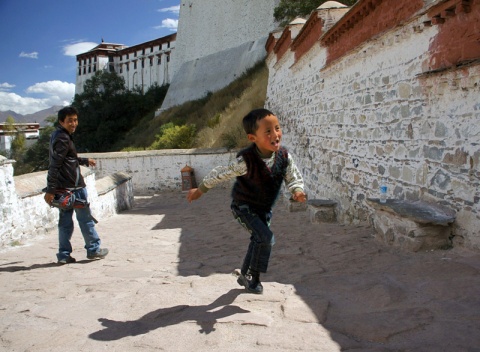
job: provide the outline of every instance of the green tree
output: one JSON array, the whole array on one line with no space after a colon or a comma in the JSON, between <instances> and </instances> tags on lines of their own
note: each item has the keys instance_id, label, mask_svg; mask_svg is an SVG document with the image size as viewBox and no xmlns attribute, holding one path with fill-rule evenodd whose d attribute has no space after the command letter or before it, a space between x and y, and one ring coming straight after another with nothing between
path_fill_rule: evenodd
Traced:
<instances>
[{"instance_id":1,"label":"green tree","mask_svg":"<svg viewBox=\"0 0 480 352\"><path fill-rule=\"evenodd\" d=\"M49 145L51 133L55 130L54 126L57 120L56 116L52 115L45 120L51 124L40 130L39 139L35 143L25 150L22 156L18 158L14 168L14 174L15 176L33 172L47 170L49 162Z\"/></svg>"},{"instance_id":2,"label":"green tree","mask_svg":"<svg viewBox=\"0 0 480 352\"><path fill-rule=\"evenodd\" d=\"M15 128L14 125L16 121L15 120L10 114L9 116L7 116L5 123L5 131L12 132L16 129Z\"/></svg>"},{"instance_id":3,"label":"green tree","mask_svg":"<svg viewBox=\"0 0 480 352\"><path fill-rule=\"evenodd\" d=\"M11 137L10 150L8 154L8 157L14 160L18 160L22 158L26 148L26 139L24 134L16 131L15 124L15 120L10 114L6 119L5 124L6 122L5 128L6 134Z\"/></svg>"},{"instance_id":4,"label":"green tree","mask_svg":"<svg viewBox=\"0 0 480 352\"><path fill-rule=\"evenodd\" d=\"M75 133L75 142L79 152L101 152L112 151L113 146L119 143L130 130L137 125L142 118L148 113L153 113L165 97L168 86L159 87L155 84L145 94L139 88L131 90L125 89L125 79L113 72L99 71L90 79L85 82L83 94L76 94L72 105L79 109L79 125Z\"/></svg>"},{"instance_id":5,"label":"green tree","mask_svg":"<svg viewBox=\"0 0 480 352\"><path fill-rule=\"evenodd\" d=\"M14 160L18 160L22 159L26 149L26 139L24 134L22 133L17 133L13 138L11 145L10 154L10 158Z\"/></svg>"},{"instance_id":6,"label":"green tree","mask_svg":"<svg viewBox=\"0 0 480 352\"><path fill-rule=\"evenodd\" d=\"M305 18L309 16L311 12L328 0L281 0L278 6L274 10L274 17L277 21L281 22L281 25L284 26L290 22L295 18L299 16ZM351 6L357 2L357 0L341 0L337 1L344 4L348 6Z\"/></svg>"},{"instance_id":7,"label":"green tree","mask_svg":"<svg viewBox=\"0 0 480 352\"><path fill-rule=\"evenodd\" d=\"M55 128L54 126L57 120L57 116L51 115L46 120L51 124L40 130L39 138L36 143L27 149L23 162L25 164L27 172L35 172L49 169L48 168L49 162L49 153L50 135L54 132Z\"/></svg>"}]
</instances>

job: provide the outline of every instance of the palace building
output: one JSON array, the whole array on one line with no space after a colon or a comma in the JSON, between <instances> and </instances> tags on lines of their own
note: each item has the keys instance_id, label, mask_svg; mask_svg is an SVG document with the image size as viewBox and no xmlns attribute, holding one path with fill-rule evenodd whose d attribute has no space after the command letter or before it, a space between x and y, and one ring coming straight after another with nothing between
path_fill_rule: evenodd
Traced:
<instances>
[{"instance_id":1,"label":"palace building","mask_svg":"<svg viewBox=\"0 0 480 352\"><path fill-rule=\"evenodd\" d=\"M86 81L94 76L97 71L104 70L111 72L115 72L125 79L125 87L128 89L140 88L144 93L148 90L150 86L156 84L160 86L171 83L173 72L169 69L171 56L175 46L176 37L176 33L170 35L139 44L129 47L122 44L107 43L102 40L102 43L87 52L77 55L76 89L75 94L81 94Z\"/></svg>"}]
</instances>

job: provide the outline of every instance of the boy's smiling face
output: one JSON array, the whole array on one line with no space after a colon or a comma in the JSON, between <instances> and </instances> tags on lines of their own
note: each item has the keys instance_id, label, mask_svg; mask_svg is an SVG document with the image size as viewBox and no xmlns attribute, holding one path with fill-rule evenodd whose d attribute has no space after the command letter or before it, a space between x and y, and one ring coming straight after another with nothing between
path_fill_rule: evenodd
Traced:
<instances>
[{"instance_id":1,"label":"boy's smiling face","mask_svg":"<svg viewBox=\"0 0 480 352\"><path fill-rule=\"evenodd\" d=\"M248 134L247 136L250 141L256 144L257 147L262 155L269 156L274 152L279 151L282 134L280 126L278 119L275 115L269 115L264 118L256 122L258 127L255 134Z\"/></svg>"}]
</instances>

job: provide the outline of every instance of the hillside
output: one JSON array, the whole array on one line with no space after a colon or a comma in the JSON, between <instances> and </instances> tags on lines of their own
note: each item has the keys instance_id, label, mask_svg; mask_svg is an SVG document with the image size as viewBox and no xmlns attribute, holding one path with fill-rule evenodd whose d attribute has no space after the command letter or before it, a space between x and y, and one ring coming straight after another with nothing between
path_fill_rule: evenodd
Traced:
<instances>
[{"instance_id":1,"label":"hillside","mask_svg":"<svg viewBox=\"0 0 480 352\"><path fill-rule=\"evenodd\" d=\"M15 120L15 122L20 123L26 123L35 122L40 123L40 126L44 126L47 125L46 119L50 116L55 115L55 117L57 113L63 106L53 106L53 107L46 109L31 114L21 115L23 114L18 114L10 110L8 111L0 111L0 122L5 122L8 116L12 116Z\"/></svg>"},{"instance_id":2,"label":"hillside","mask_svg":"<svg viewBox=\"0 0 480 352\"><path fill-rule=\"evenodd\" d=\"M150 148L163 125L171 122L177 125L196 125L197 134L192 147L197 148L238 147L247 142L245 135L242 128L241 120L250 110L264 106L268 81L268 69L264 63L260 63L226 87L201 99L170 108L154 118L147 117L128 133L126 137L115 145L115 150L141 150Z\"/></svg>"}]
</instances>

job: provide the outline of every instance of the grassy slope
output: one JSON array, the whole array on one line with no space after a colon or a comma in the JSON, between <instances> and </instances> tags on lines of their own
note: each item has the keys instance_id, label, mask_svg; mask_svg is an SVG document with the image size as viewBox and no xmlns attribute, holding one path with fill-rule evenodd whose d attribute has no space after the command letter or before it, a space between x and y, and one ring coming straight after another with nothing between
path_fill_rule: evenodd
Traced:
<instances>
[{"instance_id":1,"label":"grassy slope","mask_svg":"<svg viewBox=\"0 0 480 352\"><path fill-rule=\"evenodd\" d=\"M115 150L128 149L146 149L155 141L155 137L159 132L160 127L165 123L172 122L177 125L195 124L197 128L197 135L193 146L197 148L234 147L241 147L246 145L247 141L241 125L241 120L250 110L264 106L268 80L268 70L263 63L252 69L225 88L202 99L186 103L166 110L156 117L147 116L121 141L115 146Z\"/></svg>"}]
</instances>

